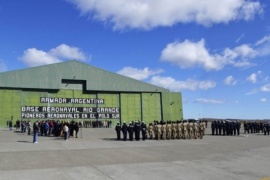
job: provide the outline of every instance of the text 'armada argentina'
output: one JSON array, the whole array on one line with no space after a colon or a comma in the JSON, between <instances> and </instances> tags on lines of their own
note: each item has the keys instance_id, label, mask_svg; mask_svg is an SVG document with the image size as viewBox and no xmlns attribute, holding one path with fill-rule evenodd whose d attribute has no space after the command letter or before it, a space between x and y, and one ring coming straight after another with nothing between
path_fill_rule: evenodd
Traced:
<instances>
[{"instance_id":1,"label":"text 'armada argentina'","mask_svg":"<svg viewBox=\"0 0 270 180\"><path fill-rule=\"evenodd\" d=\"M65 104L69 103L73 104L104 104L104 99L88 98L53 98L45 97L41 97L40 99L40 103L46 103Z\"/></svg>"}]
</instances>

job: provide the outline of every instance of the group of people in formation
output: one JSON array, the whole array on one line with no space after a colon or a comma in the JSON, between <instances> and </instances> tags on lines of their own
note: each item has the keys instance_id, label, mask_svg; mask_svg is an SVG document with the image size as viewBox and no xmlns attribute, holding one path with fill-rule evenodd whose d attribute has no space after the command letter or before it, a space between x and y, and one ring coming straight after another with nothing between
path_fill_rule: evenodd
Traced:
<instances>
[{"instance_id":1,"label":"group of people in formation","mask_svg":"<svg viewBox=\"0 0 270 180\"><path fill-rule=\"evenodd\" d=\"M221 120L214 120L213 122L212 120L211 127L212 131L212 135L228 135L226 136L238 135L240 134L241 124L241 122L240 121L236 121L226 120L225 121Z\"/></svg>"},{"instance_id":2,"label":"group of people in formation","mask_svg":"<svg viewBox=\"0 0 270 180\"><path fill-rule=\"evenodd\" d=\"M206 122L204 121L196 121L194 120L190 121L185 120L181 121L154 121L153 123L149 123L149 125L146 125L143 121L139 121L131 122L127 126L126 122L123 122L122 126L118 122L115 128L117 136L117 140L121 140L121 131L123 136L123 140L126 141L127 139L127 134L128 136L130 141L134 141L133 140L135 134L135 140L140 140L140 135L142 136L142 140L149 139L163 140L178 139L195 139L199 138L202 139L205 134Z\"/></svg>"},{"instance_id":3,"label":"group of people in formation","mask_svg":"<svg viewBox=\"0 0 270 180\"><path fill-rule=\"evenodd\" d=\"M264 135L269 135L270 129L270 122L268 121L244 121L244 133L264 133Z\"/></svg>"},{"instance_id":4,"label":"group of people in formation","mask_svg":"<svg viewBox=\"0 0 270 180\"><path fill-rule=\"evenodd\" d=\"M244 128L244 132L245 134L254 133L264 133L264 135L269 135L270 133L270 122L268 121L244 121L241 123L240 121L224 120L215 120L211 122L212 135L225 135L229 136L236 135L240 135L241 124L243 123Z\"/></svg>"}]
</instances>

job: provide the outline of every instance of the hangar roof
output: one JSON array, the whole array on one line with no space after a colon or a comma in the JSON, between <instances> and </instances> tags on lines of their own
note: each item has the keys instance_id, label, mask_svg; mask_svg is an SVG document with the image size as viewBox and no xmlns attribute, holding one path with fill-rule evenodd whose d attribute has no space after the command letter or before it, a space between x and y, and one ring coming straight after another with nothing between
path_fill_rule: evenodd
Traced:
<instances>
[{"instance_id":1,"label":"hangar roof","mask_svg":"<svg viewBox=\"0 0 270 180\"><path fill-rule=\"evenodd\" d=\"M43 89L51 89L56 90L60 89L63 85L63 80L68 80L73 81L77 80L86 81L86 91L110 91L133 92L169 92L169 90L124 76L104 70L79 62L75 60L41 66L24 69L20 70L5 72L0 73L0 88L10 88Z\"/></svg>"}]
</instances>

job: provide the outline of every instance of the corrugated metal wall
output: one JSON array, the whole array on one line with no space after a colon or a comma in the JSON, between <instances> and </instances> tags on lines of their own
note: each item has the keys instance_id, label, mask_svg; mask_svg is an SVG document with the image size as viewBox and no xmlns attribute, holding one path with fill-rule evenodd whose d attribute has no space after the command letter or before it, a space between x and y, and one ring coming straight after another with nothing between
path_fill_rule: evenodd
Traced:
<instances>
[{"instance_id":1,"label":"corrugated metal wall","mask_svg":"<svg viewBox=\"0 0 270 180\"><path fill-rule=\"evenodd\" d=\"M36 67L15 71L0 73L0 87L24 88L41 89L61 89L62 83L61 85L62 79L77 80L86 80L86 90L95 91L106 91L129 92L151 92L155 91L162 92L168 92L168 90L163 88L140 81L107 71L76 61L66 61L68 62L59 63Z\"/></svg>"}]
</instances>

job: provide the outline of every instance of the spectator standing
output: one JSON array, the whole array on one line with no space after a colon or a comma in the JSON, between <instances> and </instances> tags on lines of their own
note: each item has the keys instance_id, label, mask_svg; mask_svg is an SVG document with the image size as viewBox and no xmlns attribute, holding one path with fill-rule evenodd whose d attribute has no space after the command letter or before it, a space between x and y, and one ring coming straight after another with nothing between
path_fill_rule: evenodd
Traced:
<instances>
[{"instance_id":1,"label":"spectator standing","mask_svg":"<svg viewBox=\"0 0 270 180\"><path fill-rule=\"evenodd\" d=\"M68 141L68 133L69 129L66 123L65 123L63 127L64 136L64 140L67 141Z\"/></svg>"},{"instance_id":2,"label":"spectator standing","mask_svg":"<svg viewBox=\"0 0 270 180\"><path fill-rule=\"evenodd\" d=\"M78 137L77 134L78 136L79 127L79 123L77 121L74 126L75 133L75 137L78 138Z\"/></svg>"},{"instance_id":3,"label":"spectator standing","mask_svg":"<svg viewBox=\"0 0 270 180\"><path fill-rule=\"evenodd\" d=\"M12 120L10 120L9 123L9 129L11 132L12 128Z\"/></svg>"},{"instance_id":4,"label":"spectator standing","mask_svg":"<svg viewBox=\"0 0 270 180\"><path fill-rule=\"evenodd\" d=\"M38 137L39 129L38 122L36 121L33 126L33 143L38 143L38 142L37 139L38 141Z\"/></svg>"}]
</instances>

